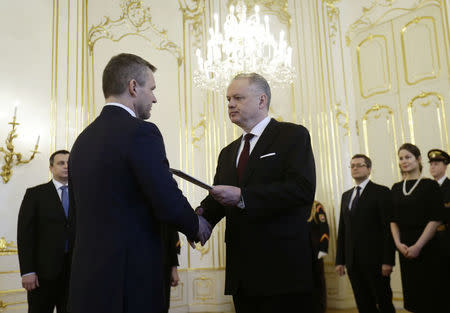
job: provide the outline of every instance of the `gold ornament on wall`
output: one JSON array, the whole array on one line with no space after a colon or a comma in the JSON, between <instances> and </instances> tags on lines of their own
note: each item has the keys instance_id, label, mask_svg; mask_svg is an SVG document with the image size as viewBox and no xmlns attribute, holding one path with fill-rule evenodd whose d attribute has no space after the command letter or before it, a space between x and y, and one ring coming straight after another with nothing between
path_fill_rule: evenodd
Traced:
<instances>
[{"instance_id":1,"label":"gold ornament on wall","mask_svg":"<svg viewBox=\"0 0 450 313\"><path fill-rule=\"evenodd\" d=\"M12 241L8 241L4 238L6 237L1 237L0 240L0 256L15 254L17 254L17 248L13 243Z\"/></svg>"},{"instance_id":2,"label":"gold ornament on wall","mask_svg":"<svg viewBox=\"0 0 450 313\"><path fill-rule=\"evenodd\" d=\"M193 46L196 48L201 48L201 45L203 33L203 19L205 11L205 0L187 0L183 1L183 5L180 0L179 1L180 9L183 14L183 19L184 23L189 21L190 29L190 34L192 34L195 40L193 40Z\"/></svg>"},{"instance_id":3,"label":"gold ornament on wall","mask_svg":"<svg viewBox=\"0 0 450 313\"><path fill-rule=\"evenodd\" d=\"M429 4L436 4L440 6L441 2L440 0L429 0L405 1L404 2L413 5L410 7L395 7L394 4L399 0L372 0L371 4L367 7L363 7L362 14L355 22L350 25L346 33L346 43L348 47L358 32L365 30L366 31L388 20L423 7Z\"/></svg>"},{"instance_id":4,"label":"gold ornament on wall","mask_svg":"<svg viewBox=\"0 0 450 313\"><path fill-rule=\"evenodd\" d=\"M3 159L4 163L2 167L2 171L0 175L2 178L4 183L8 183L12 175L12 169L14 165L14 158L16 158L15 165L26 164L33 160L35 156L40 151L37 151L39 143L40 136L37 137L37 141L33 150L31 150L31 157L27 160L22 160L22 153L15 152L15 148L13 142L14 139L18 137L16 126L20 124L16 122L17 106L14 112L13 120L7 124L13 125L5 141L7 147L0 147L0 152L4 154Z\"/></svg>"},{"instance_id":5,"label":"gold ornament on wall","mask_svg":"<svg viewBox=\"0 0 450 313\"><path fill-rule=\"evenodd\" d=\"M154 23L153 25L150 7L144 6L143 1L131 0L123 0L120 5L122 9L122 14L119 18L114 20L107 16L103 22L90 28L88 36L88 45L90 54L92 54L95 43L101 39L109 39L115 43L128 36L138 36L150 42L155 49L160 50L165 50L175 56L178 62L178 66L182 65L183 58L180 47L168 39L167 30L158 28ZM159 42L155 43L147 34L149 32L159 38Z\"/></svg>"},{"instance_id":6,"label":"gold ornament on wall","mask_svg":"<svg viewBox=\"0 0 450 313\"><path fill-rule=\"evenodd\" d=\"M334 45L336 42L335 38L338 30L338 26L339 8L335 4L341 0L322 0L324 1L322 2L326 4L328 23L329 27L328 27L330 39Z\"/></svg>"}]
</instances>

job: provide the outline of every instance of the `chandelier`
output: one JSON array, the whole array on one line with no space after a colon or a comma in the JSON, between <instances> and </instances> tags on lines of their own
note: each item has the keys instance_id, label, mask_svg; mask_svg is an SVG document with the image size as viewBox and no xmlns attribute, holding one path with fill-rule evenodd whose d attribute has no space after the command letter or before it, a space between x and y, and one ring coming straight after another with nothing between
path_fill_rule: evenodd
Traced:
<instances>
[{"instance_id":1,"label":"chandelier","mask_svg":"<svg viewBox=\"0 0 450 313\"><path fill-rule=\"evenodd\" d=\"M279 37L277 41L270 31L269 16L264 16L264 22L260 21L259 8L256 4L253 15L247 17L247 6L240 0L236 7L231 5L223 26L223 35L219 30L218 14L214 14L214 28L209 29L209 39L207 45L207 57L203 59L200 49L196 49L198 68L193 75L194 83L198 88L214 91L223 91L228 85L231 79L237 74L245 72L255 72L265 77L272 86L284 87L291 84L294 78L294 68L291 64L292 56L292 48L286 43L284 30L280 31Z\"/></svg>"}]
</instances>

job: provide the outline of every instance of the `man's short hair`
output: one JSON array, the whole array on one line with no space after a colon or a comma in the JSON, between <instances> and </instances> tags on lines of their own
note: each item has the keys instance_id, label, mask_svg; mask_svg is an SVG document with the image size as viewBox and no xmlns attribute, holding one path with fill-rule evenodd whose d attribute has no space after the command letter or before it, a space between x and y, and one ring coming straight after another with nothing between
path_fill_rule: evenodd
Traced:
<instances>
[{"instance_id":1,"label":"man's short hair","mask_svg":"<svg viewBox=\"0 0 450 313\"><path fill-rule=\"evenodd\" d=\"M355 154L352 158L352 160L356 158L360 158L364 159L365 165L366 163L367 168L371 169L372 165L372 163L371 159L367 156L363 154Z\"/></svg>"},{"instance_id":2,"label":"man's short hair","mask_svg":"<svg viewBox=\"0 0 450 313\"><path fill-rule=\"evenodd\" d=\"M267 81L264 77L259 74L252 72L254 73L241 73L236 75L233 79L233 80L242 79L248 79L250 85L256 86L257 88L267 96L267 108L269 108L271 99L271 92L270 87Z\"/></svg>"},{"instance_id":3,"label":"man's short hair","mask_svg":"<svg viewBox=\"0 0 450 313\"><path fill-rule=\"evenodd\" d=\"M138 56L133 54L122 53L111 58L111 59L106 66L103 72L102 82L103 92L105 97L121 95L126 89L129 83L134 78L140 86L145 85L147 78L146 74L148 68L154 73L157 69L157 68L145 60Z\"/></svg>"},{"instance_id":4,"label":"man's short hair","mask_svg":"<svg viewBox=\"0 0 450 313\"><path fill-rule=\"evenodd\" d=\"M53 166L54 163L54 159L56 155L61 154L65 155L66 154L70 154L70 152L66 150L58 150L51 154L50 158L49 159L50 166Z\"/></svg>"}]
</instances>

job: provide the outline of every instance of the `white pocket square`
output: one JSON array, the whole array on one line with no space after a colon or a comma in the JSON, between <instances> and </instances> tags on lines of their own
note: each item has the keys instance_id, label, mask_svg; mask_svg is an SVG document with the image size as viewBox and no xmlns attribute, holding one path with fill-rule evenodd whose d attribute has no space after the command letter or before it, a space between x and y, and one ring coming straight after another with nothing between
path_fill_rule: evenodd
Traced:
<instances>
[{"instance_id":1,"label":"white pocket square","mask_svg":"<svg viewBox=\"0 0 450 313\"><path fill-rule=\"evenodd\" d=\"M260 156L260 159L275 155L277 154L273 152L271 153L270 153Z\"/></svg>"}]
</instances>

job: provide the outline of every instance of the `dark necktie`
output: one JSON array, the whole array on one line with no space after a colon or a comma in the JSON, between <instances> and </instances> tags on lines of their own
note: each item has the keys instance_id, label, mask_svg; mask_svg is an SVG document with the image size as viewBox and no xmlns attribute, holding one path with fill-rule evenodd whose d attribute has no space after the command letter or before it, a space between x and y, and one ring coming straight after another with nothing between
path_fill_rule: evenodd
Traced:
<instances>
[{"instance_id":1,"label":"dark necktie","mask_svg":"<svg viewBox=\"0 0 450 313\"><path fill-rule=\"evenodd\" d=\"M361 188L362 187L358 186L356 188L356 194L351 205L351 211L353 212L357 207L359 200L360 196L360 192Z\"/></svg>"},{"instance_id":2,"label":"dark necktie","mask_svg":"<svg viewBox=\"0 0 450 313\"><path fill-rule=\"evenodd\" d=\"M69 201L68 192L68 186L66 185L64 185L60 187L61 191L61 200L64 211L66 218L68 218ZM68 252L68 246L69 248L68 240L65 240L65 252Z\"/></svg>"},{"instance_id":3,"label":"dark necktie","mask_svg":"<svg viewBox=\"0 0 450 313\"><path fill-rule=\"evenodd\" d=\"M64 185L60 187L61 191L62 191L61 195L61 199L62 205L63 206L66 218L68 217L69 201L68 192L67 190L68 186L66 185Z\"/></svg>"},{"instance_id":4,"label":"dark necktie","mask_svg":"<svg viewBox=\"0 0 450 313\"><path fill-rule=\"evenodd\" d=\"M245 140L244 146L239 158L237 170L239 183L240 183L247 164L248 163L250 147L250 142L249 142L254 135L254 134L249 133L244 136L244 140Z\"/></svg>"}]
</instances>

